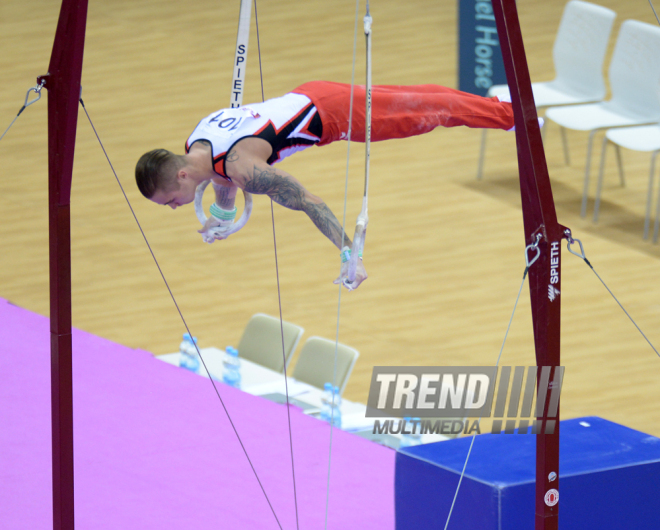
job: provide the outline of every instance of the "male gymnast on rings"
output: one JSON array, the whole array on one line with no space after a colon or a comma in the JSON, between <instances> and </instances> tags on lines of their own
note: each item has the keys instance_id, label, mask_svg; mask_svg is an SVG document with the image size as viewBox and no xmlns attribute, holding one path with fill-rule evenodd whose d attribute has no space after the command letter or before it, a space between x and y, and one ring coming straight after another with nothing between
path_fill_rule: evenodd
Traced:
<instances>
[{"instance_id":1,"label":"male gymnast on rings","mask_svg":"<svg viewBox=\"0 0 660 530\"><path fill-rule=\"evenodd\" d=\"M323 146L339 140L348 140L350 97L351 85L322 81L305 83L286 95L260 103L216 111L200 121L186 142L184 155L178 155L163 149L152 150L141 157L136 165L136 181L142 195L156 203L176 208L194 201L196 187L203 181L212 180L217 200L211 207L211 216L199 232L204 236L213 228L232 221L236 214L235 199L238 189L255 194L265 194L280 205L305 212L312 222L340 251L353 244L345 232L342 239L342 226L323 200L309 191L295 177L272 165L288 156L313 145ZM483 97L436 85L396 86L376 85L372 87L371 142L425 134L439 126L448 127L461 126L512 130L515 124L511 102ZM354 86L354 98L351 140L365 142L365 86ZM351 290L357 288L368 276L360 259L354 282L345 284L348 262L343 263L340 276L334 283L342 282Z\"/></svg>"}]
</instances>

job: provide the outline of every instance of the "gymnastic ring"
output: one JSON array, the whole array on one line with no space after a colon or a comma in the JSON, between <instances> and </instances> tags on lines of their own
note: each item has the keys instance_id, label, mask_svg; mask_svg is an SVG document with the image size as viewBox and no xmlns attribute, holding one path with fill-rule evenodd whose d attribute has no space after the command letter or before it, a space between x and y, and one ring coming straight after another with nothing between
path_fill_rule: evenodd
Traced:
<instances>
[{"instance_id":1,"label":"gymnastic ring","mask_svg":"<svg viewBox=\"0 0 660 530\"><path fill-rule=\"evenodd\" d=\"M250 218L253 203L251 193L243 191L245 202L244 209L240 218L230 226L214 227L207 232L211 235L219 235L218 239L223 239L243 228ZM211 180L205 180L197 186L195 193L195 198L194 203L195 211L199 221L204 225L208 219L205 214L202 202L203 193Z\"/></svg>"}]
</instances>

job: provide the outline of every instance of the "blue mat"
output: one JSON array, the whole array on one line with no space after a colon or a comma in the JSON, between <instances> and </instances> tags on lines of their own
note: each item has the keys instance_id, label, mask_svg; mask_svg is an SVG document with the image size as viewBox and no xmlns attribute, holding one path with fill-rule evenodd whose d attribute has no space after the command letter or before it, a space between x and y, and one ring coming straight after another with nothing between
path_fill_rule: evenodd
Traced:
<instances>
[{"instance_id":1,"label":"blue mat","mask_svg":"<svg viewBox=\"0 0 660 530\"><path fill-rule=\"evenodd\" d=\"M560 429L559 512L559 529L600 530L660 529L660 439L596 417L588 417L562 421ZM534 528L535 492L535 435L485 434L477 436L456 502L448 529L513 530ZM470 437L406 448L397 453L395 487L396 530L444 528L452 501L470 444Z\"/></svg>"}]
</instances>

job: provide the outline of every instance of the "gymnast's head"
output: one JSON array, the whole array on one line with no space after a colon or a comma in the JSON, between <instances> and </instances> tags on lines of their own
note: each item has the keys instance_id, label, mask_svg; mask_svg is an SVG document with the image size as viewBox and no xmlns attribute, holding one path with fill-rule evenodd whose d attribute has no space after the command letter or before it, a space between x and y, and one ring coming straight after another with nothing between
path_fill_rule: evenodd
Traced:
<instances>
[{"instance_id":1,"label":"gymnast's head","mask_svg":"<svg viewBox=\"0 0 660 530\"><path fill-rule=\"evenodd\" d=\"M165 149L156 149L146 153L140 157L137 163L135 173L137 186L142 194L148 199L152 199L155 193L160 190L166 192L179 187L176 176L179 169L184 166L183 156L175 154Z\"/></svg>"},{"instance_id":2,"label":"gymnast's head","mask_svg":"<svg viewBox=\"0 0 660 530\"><path fill-rule=\"evenodd\" d=\"M165 149L156 149L143 154L137 163L135 173L137 186L142 194L148 199L160 204L176 207L191 202L194 197L194 187L192 197L187 185L182 190L182 170L186 165L185 155L177 155Z\"/></svg>"}]
</instances>

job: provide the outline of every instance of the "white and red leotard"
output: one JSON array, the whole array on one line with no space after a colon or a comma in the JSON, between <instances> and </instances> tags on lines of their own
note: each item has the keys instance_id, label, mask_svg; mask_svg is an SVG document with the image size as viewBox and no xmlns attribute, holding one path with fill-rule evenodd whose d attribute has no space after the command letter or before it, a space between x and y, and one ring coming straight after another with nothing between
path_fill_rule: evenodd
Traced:
<instances>
[{"instance_id":1,"label":"white and red leotard","mask_svg":"<svg viewBox=\"0 0 660 530\"><path fill-rule=\"evenodd\" d=\"M272 164L294 153L316 144L325 145L335 141L348 139L348 122L350 103L350 85L323 81L316 81L304 84L282 97L238 108L220 110L204 118L197 126L186 142L186 153L196 141L206 140L212 145L213 167L217 173L226 178L225 157L236 143L247 137L259 137L269 142L274 150L267 163ZM427 133L439 126L450 127L462 125L474 128L488 128L511 129L514 124L513 112L510 103L501 102L496 98L487 98L436 85L396 86L377 85L372 87L372 117L371 140L376 141L414 136ZM360 142L365 141L365 86L355 86L351 139Z\"/></svg>"}]
</instances>

